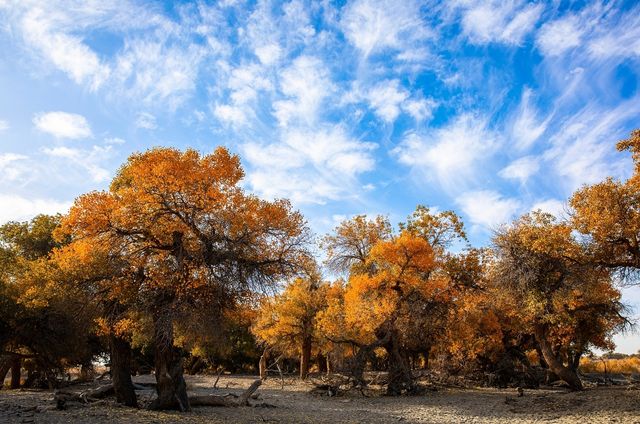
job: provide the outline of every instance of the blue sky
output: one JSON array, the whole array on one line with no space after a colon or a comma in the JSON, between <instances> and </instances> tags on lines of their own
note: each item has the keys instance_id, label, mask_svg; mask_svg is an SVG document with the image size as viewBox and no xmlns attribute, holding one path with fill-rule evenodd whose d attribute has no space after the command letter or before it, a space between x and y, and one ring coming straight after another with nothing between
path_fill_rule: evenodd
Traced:
<instances>
[{"instance_id":1,"label":"blue sky","mask_svg":"<svg viewBox=\"0 0 640 424\"><path fill-rule=\"evenodd\" d=\"M629 156L615 152L615 142L640 125L640 6L634 2L413 1L356 0L352 1L284 2L225 0L218 2L144 2L121 0L67 1L0 1L0 221L29 218L37 213L64 211L79 193L106 188L116 169L130 153L161 144L209 152L221 144L240 154L246 171L245 188L265 198L287 197L306 215L313 230L323 234L344 218L358 213L387 214L395 223L402 220L419 204L457 211L465 220L473 245L486 244L494 227L534 208L561 214L571 193L583 184L596 182L608 176L627 178L632 168ZM640 348L639 337L623 337L620 349L633 352ZM628 290L624 296L630 303L640 304L639 290Z\"/></svg>"}]
</instances>

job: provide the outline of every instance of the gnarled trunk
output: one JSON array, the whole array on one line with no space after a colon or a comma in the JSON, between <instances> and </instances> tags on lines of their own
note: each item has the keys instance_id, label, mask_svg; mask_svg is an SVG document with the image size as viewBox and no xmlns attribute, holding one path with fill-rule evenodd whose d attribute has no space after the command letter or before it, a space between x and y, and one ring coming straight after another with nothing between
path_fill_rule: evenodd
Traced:
<instances>
[{"instance_id":1,"label":"gnarled trunk","mask_svg":"<svg viewBox=\"0 0 640 424\"><path fill-rule=\"evenodd\" d=\"M6 356L4 357L0 357L0 389L2 389L3 388L5 379L9 371L10 371L12 362L10 357Z\"/></svg>"},{"instance_id":2,"label":"gnarled trunk","mask_svg":"<svg viewBox=\"0 0 640 424\"><path fill-rule=\"evenodd\" d=\"M173 327L172 319L169 312L160 310L154 314L155 363L156 388L158 396L150 406L150 409L162 410L171 409L177 409L184 412L190 410L190 405L186 390L186 384L183 374L183 360L178 349L174 348Z\"/></svg>"},{"instance_id":3,"label":"gnarled trunk","mask_svg":"<svg viewBox=\"0 0 640 424\"><path fill-rule=\"evenodd\" d=\"M413 378L406 353L402 351L400 344L399 335L396 329L391 329L389 341L383 346L387 352L389 368L388 369L388 375L387 395L399 395L403 393L410 393L414 391L416 387Z\"/></svg>"},{"instance_id":4,"label":"gnarled trunk","mask_svg":"<svg viewBox=\"0 0 640 424\"><path fill-rule=\"evenodd\" d=\"M268 348L265 348L260 358L259 363L259 371L260 379L264 380L265 379L267 378L268 365L267 360L268 362L268 356L269 352Z\"/></svg>"},{"instance_id":5,"label":"gnarled trunk","mask_svg":"<svg viewBox=\"0 0 640 424\"><path fill-rule=\"evenodd\" d=\"M321 353L318 353L317 358L318 372L321 373L326 373L328 368L328 357L324 357L326 356Z\"/></svg>"},{"instance_id":6,"label":"gnarled trunk","mask_svg":"<svg viewBox=\"0 0 640 424\"><path fill-rule=\"evenodd\" d=\"M300 378L305 380L308 375L310 366L311 353L312 347L312 340L310 336L305 336L302 342L301 350L300 373Z\"/></svg>"},{"instance_id":7,"label":"gnarled trunk","mask_svg":"<svg viewBox=\"0 0 640 424\"><path fill-rule=\"evenodd\" d=\"M20 387L21 379L21 368L22 362L20 357L16 356L12 359L11 370L11 376L10 389L16 389Z\"/></svg>"},{"instance_id":8,"label":"gnarled trunk","mask_svg":"<svg viewBox=\"0 0 640 424\"><path fill-rule=\"evenodd\" d=\"M539 324L535 329L535 335L544 359L549 367L550 370L569 385L572 390L582 390L583 388L581 381L576 372L565 366L557 357L554 353L546 337L546 328Z\"/></svg>"},{"instance_id":9,"label":"gnarled trunk","mask_svg":"<svg viewBox=\"0 0 640 424\"><path fill-rule=\"evenodd\" d=\"M137 407L137 400L133 383L131 377L131 347L128 341L112 333L109 336L109 341L111 357L111 367L110 365L111 376L117 401L127 406Z\"/></svg>"}]
</instances>

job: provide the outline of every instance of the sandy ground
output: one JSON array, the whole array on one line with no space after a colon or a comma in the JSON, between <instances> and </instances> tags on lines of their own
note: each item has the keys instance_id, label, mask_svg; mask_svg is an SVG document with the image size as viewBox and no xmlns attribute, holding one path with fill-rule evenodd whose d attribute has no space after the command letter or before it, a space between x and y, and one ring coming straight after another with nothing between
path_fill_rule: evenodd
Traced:
<instances>
[{"instance_id":1,"label":"sandy ground","mask_svg":"<svg viewBox=\"0 0 640 424\"><path fill-rule=\"evenodd\" d=\"M594 387L579 393L573 393L558 389L526 390L523 397L517 397L516 390L440 388L436 391L419 396L393 398L382 396L365 397L357 393L336 397L321 396L309 393L312 385L287 379L283 390L279 379L268 379L258 391L260 397L251 403L264 405L262 407L198 407L188 413L151 411L122 407L114 403L111 399L88 405L71 405L65 411L45 410L44 406L52 405L52 391L0 390L0 423L225 423L424 423L531 423L546 422L569 423L640 423L640 390L623 387ZM211 390L215 377L205 376L187 376L190 394L227 393L239 393L251 383L255 377L235 376L222 376L216 390ZM153 391L139 391L141 404L148 403L153 395ZM152 381L152 376L139 377L137 381ZM275 406L266 408L264 404Z\"/></svg>"}]
</instances>

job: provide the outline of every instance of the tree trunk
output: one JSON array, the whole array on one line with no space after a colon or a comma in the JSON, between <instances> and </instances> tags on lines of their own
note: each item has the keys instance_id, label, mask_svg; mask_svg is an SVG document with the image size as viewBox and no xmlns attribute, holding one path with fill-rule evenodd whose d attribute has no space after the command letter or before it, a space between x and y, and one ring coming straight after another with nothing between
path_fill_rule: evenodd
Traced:
<instances>
[{"instance_id":1,"label":"tree trunk","mask_svg":"<svg viewBox=\"0 0 640 424\"><path fill-rule=\"evenodd\" d=\"M580 361L582 356L582 352L576 352L572 355L570 355L570 366L571 370L577 373L580 365Z\"/></svg>"},{"instance_id":2,"label":"tree trunk","mask_svg":"<svg viewBox=\"0 0 640 424\"><path fill-rule=\"evenodd\" d=\"M3 388L5 379L9 371L10 371L12 362L10 357L6 356L1 358L0 359L0 389L2 389Z\"/></svg>"},{"instance_id":3,"label":"tree trunk","mask_svg":"<svg viewBox=\"0 0 640 424\"><path fill-rule=\"evenodd\" d=\"M109 336L111 360L110 370L117 401L127 406L137 407L137 400L133 383L131 377L131 347L128 341L112 333Z\"/></svg>"},{"instance_id":4,"label":"tree trunk","mask_svg":"<svg viewBox=\"0 0 640 424\"><path fill-rule=\"evenodd\" d=\"M12 359L11 370L11 376L10 389L17 389L20 387L21 379L21 370L22 364L20 358L16 356Z\"/></svg>"},{"instance_id":5,"label":"tree trunk","mask_svg":"<svg viewBox=\"0 0 640 424\"><path fill-rule=\"evenodd\" d=\"M384 346L388 356L388 377L387 394L395 396L407 392L412 393L415 389L415 385L406 354L402 350L399 341L399 336L396 329L391 329L392 334L389 341Z\"/></svg>"},{"instance_id":6,"label":"tree trunk","mask_svg":"<svg viewBox=\"0 0 640 424\"><path fill-rule=\"evenodd\" d=\"M572 390L582 390L583 388L581 381L577 374L569 368L564 365L556 356L546 338L546 329L541 324L535 327L535 335L544 359L550 370L569 385Z\"/></svg>"},{"instance_id":7,"label":"tree trunk","mask_svg":"<svg viewBox=\"0 0 640 424\"><path fill-rule=\"evenodd\" d=\"M300 373L300 378L305 380L308 375L310 366L311 353L312 347L312 340L310 336L305 336L302 343L301 350Z\"/></svg>"},{"instance_id":8,"label":"tree trunk","mask_svg":"<svg viewBox=\"0 0 640 424\"><path fill-rule=\"evenodd\" d=\"M169 313L165 311L159 311L154 314L155 364L156 388L158 396L156 400L150 405L150 409L160 410L175 409L182 411L190 411L190 406L186 388L186 384L183 374L183 360L178 349L173 346L173 324Z\"/></svg>"},{"instance_id":9,"label":"tree trunk","mask_svg":"<svg viewBox=\"0 0 640 424\"><path fill-rule=\"evenodd\" d=\"M326 373L327 371L327 363L328 359L322 353L318 353L317 358L318 372L321 373Z\"/></svg>"},{"instance_id":10,"label":"tree trunk","mask_svg":"<svg viewBox=\"0 0 640 424\"><path fill-rule=\"evenodd\" d=\"M264 380L265 379L267 378L267 373L268 365L267 360L269 351L266 347L261 356L259 362L259 371L260 379Z\"/></svg>"}]
</instances>

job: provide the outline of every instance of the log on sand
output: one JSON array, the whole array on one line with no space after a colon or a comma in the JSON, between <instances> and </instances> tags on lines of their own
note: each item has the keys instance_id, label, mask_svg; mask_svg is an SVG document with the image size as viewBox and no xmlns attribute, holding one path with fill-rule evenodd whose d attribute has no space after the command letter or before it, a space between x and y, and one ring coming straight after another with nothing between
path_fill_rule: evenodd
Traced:
<instances>
[{"instance_id":1,"label":"log on sand","mask_svg":"<svg viewBox=\"0 0 640 424\"><path fill-rule=\"evenodd\" d=\"M115 394L114 388L112 384L108 384L95 388L86 390L78 393L65 390L56 390L54 393L54 400L58 409L64 409L66 402L70 401L75 402L86 403L98 401L98 400Z\"/></svg>"},{"instance_id":2,"label":"log on sand","mask_svg":"<svg viewBox=\"0 0 640 424\"><path fill-rule=\"evenodd\" d=\"M229 394L225 395L215 395L193 396L189 396L189 402L191 406L224 406L228 407L231 406L235 407L240 406L245 406L249 405L249 400L262 383L262 379L257 379L251 384L249 388L236 398L232 395Z\"/></svg>"}]
</instances>

